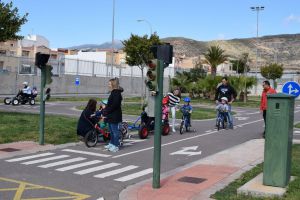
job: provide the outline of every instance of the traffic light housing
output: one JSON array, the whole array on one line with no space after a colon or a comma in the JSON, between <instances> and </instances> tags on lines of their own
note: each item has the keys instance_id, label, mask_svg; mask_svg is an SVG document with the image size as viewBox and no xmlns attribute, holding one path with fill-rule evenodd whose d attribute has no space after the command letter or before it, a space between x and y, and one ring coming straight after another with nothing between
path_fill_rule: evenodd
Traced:
<instances>
[{"instance_id":1,"label":"traffic light housing","mask_svg":"<svg viewBox=\"0 0 300 200\"><path fill-rule=\"evenodd\" d=\"M45 79L45 84L51 84L52 82L52 78L53 74L52 71L53 67L50 65L46 65L45 68L45 75L46 81Z\"/></svg>"},{"instance_id":2,"label":"traffic light housing","mask_svg":"<svg viewBox=\"0 0 300 200\"><path fill-rule=\"evenodd\" d=\"M148 87L149 91L156 91L157 89L157 77L158 63L157 59L149 60L147 64L148 68L146 75L147 79L145 81L146 86Z\"/></svg>"},{"instance_id":3,"label":"traffic light housing","mask_svg":"<svg viewBox=\"0 0 300 200\"><path fill-rule=\"evenodd\" d=\"M46 66L47 61L48 62L50 55L48 54L43 54L39 52L37 54L36 52L35 61L35 65L39 68L41 69L42 67Z\"/></svg>"}]
</instances>

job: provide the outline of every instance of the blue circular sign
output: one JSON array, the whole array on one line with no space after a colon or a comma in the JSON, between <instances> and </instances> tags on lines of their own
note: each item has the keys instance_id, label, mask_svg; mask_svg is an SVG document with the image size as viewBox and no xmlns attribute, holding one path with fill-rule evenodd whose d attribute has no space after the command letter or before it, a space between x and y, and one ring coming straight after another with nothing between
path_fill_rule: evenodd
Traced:
<instances>
[{"instance_id":1,"label":"blue circular sign","mask_svg":"<svg viewBox=\"0 0 300 200\"><path fill-rule=\"evenodd\" d=\"M297 97L300 95L300 86L297 82L291 81L290 82L286 82L283 87L282 90L282 92L288 94L293 95Z\"/></svg>"}]
</instances>

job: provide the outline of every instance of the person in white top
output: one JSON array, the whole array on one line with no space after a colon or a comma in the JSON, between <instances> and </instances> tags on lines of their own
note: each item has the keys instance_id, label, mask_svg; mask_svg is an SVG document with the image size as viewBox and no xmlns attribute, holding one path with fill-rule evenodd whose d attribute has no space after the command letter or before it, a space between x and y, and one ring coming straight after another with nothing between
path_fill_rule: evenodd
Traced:
<instances>
[{"instance_id":1,"label":"person in white top","mask_svg":"<svg viewBox=\"0 0 300 200\"><path fill-rule=\"evenodd\" d=\"M170 91L167 95L169 96L169 106L172 116L172 132L176 132L175 129L176 112L176 107L180 102L180 98L181 96L180 91L179 89L175 89L172 94L171 92L170 94Z\"/></svg>"},{"instance_id":2,"label":"person in white top","mask_svg":"<svg viewBox=\"0 0 300 200\"><path fill-rule=\"evenodd\" d=\"M30 87L28 86L28 82L23 82L24 87L23 87L22 91L22 95L25 97L29 97L30 96L32 91Z\"/></svg>"}]
</instances>

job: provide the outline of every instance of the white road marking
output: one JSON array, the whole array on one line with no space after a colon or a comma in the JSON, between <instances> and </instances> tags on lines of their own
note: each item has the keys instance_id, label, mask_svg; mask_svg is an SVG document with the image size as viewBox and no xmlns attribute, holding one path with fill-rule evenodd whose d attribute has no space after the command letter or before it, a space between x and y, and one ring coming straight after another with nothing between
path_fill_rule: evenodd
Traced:
<instances>
[{"instance_id":1,"label":"white road marking","mask_svg":"<svg viewBox=\"0 0 300 200\"><path fill-rule=\"evenodd\" d=\"M43 157L55 154L53 153L43 153L41 154L40 154L29 156L18 158L7 160L5 161L10 162L15 162L19 161L28 160L34 158Z\"/></svg>"},{"instance_id":2,"label":"white road marking","mask_svg":"<svg viewBox=\"0 0 300 200\"><path fill-rule=\"evenodd\" d=\"M72 165L65 167L56 169L56 171L66 171L79 168L82 167L91 165L103 162L104 161L98 160L92 160L94 161L84 162L86 163L81 163L73 165Z\"/></svg>"},{"instance_id":3,"label":"white road marking","mask_svg":"<svg viewBox=\"0 0 300 200\"><path fill-rule=\"evenodd\" d=\"M139 172L128 175L117 179L114 179L115 181L124 182L140 177L151 173L154 171L152 170L154 169L150 168Z\"/></svg>"},{"instance_id":4,"label":"white road marking","mask_svg":"<svg viewBox=\"0 0 300 200\"><path fill-rule=\"evenodd\" d=\"M179 140L174 141L169 143L163 144L160 146L166 146L177 143L188 140L194 139L196 138L205 136L209 135L219 132L221 132L216 130L208 133L205 133L203 134L190 137ZM115 156L111 157L113 158L116 158L125 156L137 153L144 151L150 150L154 148L155 147L147 147L149 148L141 149L139 150L126 153ZM262 119L258 120L257 120L250 122L245 123L243 124L239 124L245 126L246 125L256 123L264 120Z\"/></svg>"},{"instance_id":5,"label":"white road marking","mask_svg":"<svg viewBox=\"0 0 300 200\"><path fill-rule=\"evenodd\" d=\"M78 157L76 158L70 159L56 162L43 165L38 166L38 167L43 168L47 168L57 166L71 163L79 161L85 160L87 159L82 157Z\"/></svg>"},{"instance_id":6,"label":"white road marking","mask_svg":"<svg viewBox=\"0 0 300 200\"><path fill-rule=\"evenodd\" d=\"M190 147L182 147L182 149L178 151L177 151L169 154L172 155L186 155L190 156L197 155L201 155L202 151L197 151L196 153L196 151L198 148L198 146L192 146Z\"/></svg>"},{"instance_id":7,"label":"white road marking","mask_svg":"<svg viewBox=\"0 0 300 200\"><path fill-rule=\"evenodd\" d=\"M73 173L76 174L82 175L90 173L97 171L98 171L109 168L114 167L120 165L119 163L110 163L108 164L95 167L82 170L75 172Z\"/></svg>"},{"instance_id":8,"label":"white road marking","mask_svg":"<svg viewBox=\"0 0 300 200\"><path fill-rule=\"evenodd\" d=\"M63 158L69 157L69 155L59 155L61 156L57 156L41 159L35 160L22 163L21 164L27 165L39 163L47 161L55 160Z\"/></svg>"},{"instance_id":9,"label":"white road marking","mask_svg":"<svg viewBox=\"0 0 300 200\"><path fill-rule=\"evenodd\" d=\"M89 155L100 157L110 157L111 155L97 153L85 151L74 150L70 149L63 149L62 151L75 153Z\"/></svg>"},{"instance_id":10,"label":"white road marking","mask_svg":"<svg viewBox=\"0 0 300 200\"><path fill-rule=\"evenodd\" d=\"M118 174L134 169L138 168L138 166L131 165L123 168L122 168L111 171L104 173L96 175L93 177L99 178L103 178L114 175Z\"/></svg>"}]
</instances>

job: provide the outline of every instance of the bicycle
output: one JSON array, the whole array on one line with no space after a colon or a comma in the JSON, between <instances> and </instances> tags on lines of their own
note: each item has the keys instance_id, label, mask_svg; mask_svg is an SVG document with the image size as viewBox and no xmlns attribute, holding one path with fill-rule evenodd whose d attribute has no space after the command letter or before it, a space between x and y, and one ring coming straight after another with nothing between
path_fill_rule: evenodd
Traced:
<instances>
[{"instance_id":1,"label":"bicycle","mask_svg":"<svg viewBox=\"0 0 300 200\"><path fill-rule=\"evenodd\" d=\"M226 129L227 128L228 116L228 112L226 111L219 110L219 112L217 118L217 129L219 132L221 125L223 129Z\"/></svg>"},{"instance_id":2,"label":"bicycle","mask_svg":"<svg viewBox=\"0 0 300 200\"><path fill-rule=\"evenodd\" d=\"M183 112L182 116L182 120L181 122L179 132L180 130L180 134L183 134L185 128L186 132L190 132L191 131L190 128L191 127L189 122L189 118L190 114L187 110L183 110L181 109L182 114Z\"/></svg>"},{"instance_id":3,"label":"bicycle","mask_svg":"<svg viewBox=\"0 0 300 200\"><path fill-rule=\"evenodd\" d=\"M97 143L98 143L101 141L101 137L105 143L106 142L110 140L110 132L107 126L103 127L97 123L93 126L93 129L87 132L87 133L84 138L85 145L89 148L91 147L95 147ZM123 146L123 141L126 137L130 138L130 135L128 135L128 123L124 122L123 121L120 125L119 129L120 131L120 146Z\"/></svg>"}]
</instances>

